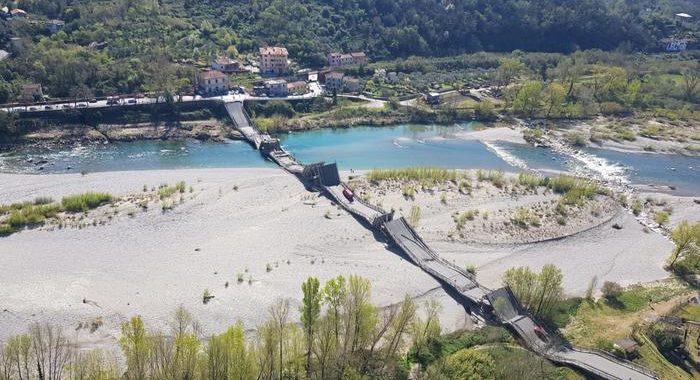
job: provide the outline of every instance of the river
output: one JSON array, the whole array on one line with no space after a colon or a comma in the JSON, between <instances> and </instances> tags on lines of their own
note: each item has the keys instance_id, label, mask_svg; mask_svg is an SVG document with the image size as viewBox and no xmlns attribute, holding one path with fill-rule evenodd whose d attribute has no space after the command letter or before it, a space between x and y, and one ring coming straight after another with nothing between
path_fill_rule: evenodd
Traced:
<instances>
[{"instance_id":1,"label":"river","mask_svg":"<svg viewBox=\"0 0 700 380\"><path fill-rule=\"evenodd\" d=\"M598 171L612 173L633 184L664 185L675 187L678 194L700 195L700 157L637 153L632 154L600 149L587 149L587 160L575 160L549 150L525 145L501 142L489 143L455 138L455 133L476 128L479 124L465 123L452 126L431 126L401 125L390 127L359 127L344 129L326 129L295 133L281 136L282 145L304 163L323 161L337 162L341 170L403 167L410 166L436 166L448 168L471 169L477 168L508 171L534 169L549 172L567 171L583 175L594 175ZM0 153L0 172L23 173L50 173L226 167L275 167L271 163L262 159L258 152L242 141L231 141L224 143L211 143L189 140L185 141L146 141L45 148L29 148L18 151Z\"/></svg>"}]
</instances>

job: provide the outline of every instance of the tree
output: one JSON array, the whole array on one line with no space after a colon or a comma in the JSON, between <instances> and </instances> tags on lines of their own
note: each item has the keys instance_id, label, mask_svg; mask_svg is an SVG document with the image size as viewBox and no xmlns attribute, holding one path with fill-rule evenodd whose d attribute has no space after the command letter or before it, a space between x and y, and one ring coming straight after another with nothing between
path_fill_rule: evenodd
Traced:
<instances>
[{"instance_id":1,"label":"tree","mask_svg":"<svg viewBox=\"0 0 700 380\"><path fill-rule=\"evenodd\" d=\"M676 227L672 233L672 239L675 245L670 258L669 259L669 268L673 269L678 260L685 256L695 253L700 253L700 222L691 223L687 221L683 221Z\"/></svg>"},{"instance_id":2,"label":"tree","mask_svg":"<svg viewBox=\"0 0 700 380\"><path fill-rule=\"evenodd\" d=\"M316 326L320 315L322 295L320 291L320 284L318 279L313 277L309 277L306 282L302 283L302 288L303 296L302 305L300 309L301 319L303 326L306 339L306 359L305 366L307 377L311 377L311 356Z\"/></svg>"},{"instance_id":3,"label":"tree","mask_svg":"<svg viewBox=\"0 0 700 380\"><path fill-rule=\"evenodd\" d=\"M448 379L480 380L493 379L495 376L496 366L492 356L486 350L473 349L463 349L447 357L442 370L442 374Z\"/></svg>"},{"instance_id":4,"label":"tree","mask_svg":"<svg viewBox=\"0 0 700 380\"><path fill-rule=\"evenodd\" d=\"M340 317L341 309L345 302L347 295L346 280L342 275L334 279L328 280L324 286L323 293L323 299L329 310L327 311L332 322L336 342L339 342L339 334L342 321Z\"/></svg>"},{"instance_id":5,"label":"tree","mask_svg":"<svg viewBox=\"0 0 700 380\"><path fill-rule=\"evenodd\" d=\"M573 54L571 57L561 60L557 66L553 71L553 76L561 81L566 90L566 99L572 99L576 83L578 82L585 71L585 66L583 63L583 58Z\"/></svg>"},{"instance_id":6,"label":"tree","mask_svg":"<svg viewBox=\"0 0 700 380\"><path fill-rule=\"evenodd\" d=\"M555 116L559 116L563 113L565 104L566 94L566 90L562 85L558 83L552 82L545 88L544 93L544 102L546 110L546 117Z\"/></svg>"},{"instance_id":7,"label":"tree","mask_svg":"<svg viewBox=\"0 0 700 380\"><path fill-rule=\"evenodd\" d=\"M691 101L695 98L700 82L700 71L696 68L690 68L683 71L682 75L683 79L683 88L684 98L689 101Z\"/></svg>"},{"instance_id":8,"label":"tree","mask_svg":"<svg viewBox=\"0 0 700 380\"><path fill-rule=\"evenodd\" d=\"M511 83L524 69L524 65L519 58L506 58L501 60L498 69L496 73L496 79L498 86L499 91L504 87Z\"/></svg>"},{"instance_id":9,"label":"tree","mask_svg":"<svg viewBox=\"0 0 700 380\"><path fill-rule=\"evenodd\" d=\"M238 323L231 327L223 334L216 336L212 336L206 350L208 375L207 378L211 380L226 380L230 379L245 380L255 380L258 372L255 363L255 354L248 349L244 329L242 323Z\"/></svg>"},{"instance_id":10,"label":"tree","mask_svg":"<svg viewBox=\"0 0 700 380\"><path fill-rule=\"evenodd\" d=\"M289 315L289 299L280 299L270 307L269 312L273 328L277 338L278 348L278 379L283 379L284 362L284 346L286 335L286 331Z\"/></svg>"},{"instance_id":11,"label":"tree","mask_svg":"<svg viewBox=\"0 0 700 380\"><path fill-rule=\"evenodd\" d=\"M121 328L122 332L122 336L119 341L120 346L126 359L127 369L125 375L127 379L134 380L140 380L146 378L147 372L147 362L150 351L150 344L148 334L146 333L143 321L140 317L134 317L127 321L123 322Z\"/></svg>"},{"instance_id":12,"label":"tree","mask_svg":"<svg viewBox=\"0 0 700 380\"><path fill-rule=\"evenodd\" d=\"M505 272L503 279L504 285L508 286L514 293L521 305L537 316L544 318L549 318L555 307L563 298L563 289L561 285L563 278L560 270L555 266L549 264L542 267L541 273L537 273L525 267L512 268Z\"/></svg>"},{"instance_id":13,"label":"tree","mask_svg":"<svg viewBox=\"0 0 700 380\"><path fill-rule=\"evenodd\" d=\"M615 300L622 294L623 290L622 286L615 282L605 281L602 286L601 291L604 297L609 300Z\"/></svg>"},{"instance_id":14,"label":"tree","mask_svg":"<svg viewBox=\"0 0 700 380\"><path fill-rule=\"evenodd\" d=\"M30 335L32 343L32 349L36 362L37 370L39 379L48 380L60 380L62 376L64 368L68 362L71 355L71 350L68 341L63 335L61 329L47 324L40 324L36 323L30 326Z\"/></svg>"},{"instance_id":15,"label":"tree","mask_svg":"<svg viewBox=\"0 0 700 380\"><path fill-rule=\"evenodd\" d=\"M513 108L515 111L528 117L532 117L539 110L542 100L542 93L543 87L542 82L530 80L521 85L513 102Z\"/></svg>"},{"instance_id":16,"label":"tree","mask_svg":"<svg viewBox=\"0 0 700 380\"><path fill-rule=\"evenodd\" d=\"M477 104L476 111L476 115L481 118L486 119L490 119L494 118L495 114L495 107L493 103L489 100L482 100Z\"/></svg>"}]
</instances>

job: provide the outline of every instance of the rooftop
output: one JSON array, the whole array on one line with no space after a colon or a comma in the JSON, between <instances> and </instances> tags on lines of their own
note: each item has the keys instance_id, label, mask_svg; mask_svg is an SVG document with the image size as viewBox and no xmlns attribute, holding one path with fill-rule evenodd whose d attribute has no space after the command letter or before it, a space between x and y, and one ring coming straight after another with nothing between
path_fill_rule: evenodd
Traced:
<instances>
[{"instance_id":1,"label":"rooftop","mask_svg":"<svg viewBox=\"0 0 700 380\"><path fill-rule=\"evenodd\" d=\"M326 75L326 79L342 79L344 76L344 74L340 72L331 72Z\"/></svg>"},{"instance_id":2,"label":"rooftop","mask_svg":"<svg viewBox=\"0 0 700 380\"><path fill-rule=\"evenodd\" d=\"M266 86L282 85L288 83L284 80L282 79L275 79L271 80L268 80L264 82Z\"/></svg>"},{"instance_id":3,"label":"rooftop","mask_svg":"<svg viewBox=\"0 0 700 380\"><path fill-rule=\"evenodd\" d=\"M201 79L205 80L206 79L210 79L225 78L228 76L218 71L209 70L207 71L201 72L199 75Z\"/></svg>"},{"instance_id":4,"label":"rooftop","mask_svg":"<svg viewBox=\"0 0 700 380\"><path fill-rule=\"evenodd\" d=\"M214 63L221 65L224 65L237 63L238 62L228 57L217 57L219 58L215 59Z\"/></svg>"},{"instance_id":5,"label":"rooftop","mask_svg":"<svg viewBox=\"0 0 700 380\"><path fill-rule=\"evenodd\" d=\"M351 56L356 58L361 57L366 57L366 54L363 52L354 52L350 53Z\"/></svg>"},{"instance_id":6,"label":"rooftop","mask_svg":"<svg viewBox=\"0 0 700 380\"><path fill-rule=\"evenodd\" d=\"M27 84L22 86L22 91L25 92L35 92L41 90L41 85L39 84Z\"/></svg>"},{"instance_id":7,"label":"rooftop","mask_svg":"<svg viewBox=\"0 0 700 380\"><path fill-rule=\"evenodd\" d=\"M261 55L288 55L288 52L286 48L282 47L260 47L259 50Z\"/></svg>"}]
</instances>

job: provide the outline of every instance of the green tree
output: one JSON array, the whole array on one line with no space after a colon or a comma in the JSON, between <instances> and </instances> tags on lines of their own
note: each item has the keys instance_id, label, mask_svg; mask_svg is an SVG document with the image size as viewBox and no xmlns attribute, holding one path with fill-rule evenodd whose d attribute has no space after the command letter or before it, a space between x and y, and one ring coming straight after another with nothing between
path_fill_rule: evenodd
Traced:
<instances>
[{"instance_id":1,"label":"green tree","mask_svg":"<svg viewBox=\"0 0 700 380\"><path fill-rule=\"evenodd\" d=\"M223 334L211 337L206 350L207 361L208 379L213 380L226 380L230 379L245 380L253 380L257 378L258 369L255 362L255 354L248 349L243 325L238 323L231 327Z\"/></svg>"},{"instance_id":2,"label":"green tree","mask_svg":"<svg viewBox=\"0 0 700 380\"><path fill-rule=\"evenodd\" d=\"M150 351L150 346L149 337L145 330L143 320L138 316L132 318L128 321L123 322L121 327L122 333L119 343L126 360L127 368L125 375L127 379L134 380L139 380L147 378L147 368Z\"/></svg>"},{"instance_id":3,"label":"green tree","mask_svg":"<svg viewBox=\"0 0 700 380\"><path fill-rule=\"evenodd\" d=\"M672 234L672 239L675 245L675 246L669 259L669 268L674 269L678 260L687 255L700 253L700 222L691 223L687 221L683 221L675 228Z\"/></svg>"},{"instance_id":4,"label":"green tree","mask_svg":"<svg viewBox=\"0 0 700 380\"><path fill-rule=\"evenodd\" d=\"M563 290L562 285L563 277L560 270L554 265L549 264L542 267L541 273L534 272L527 267L512 268L505 272L503 278L504 285L508 286L514 293L521 305L537 316L543 318L549 318L553 312L555 307L563 298Z\"/></svg>"},{"instance_id":5,"label":"green tree","mask_svg":"<svg viewBox=\"0 0 700 380\"><path fill-rule=\"evenodd\" d=\"M509 85L524 69L524 65L519 58L503 58L500 63L496 73L496 79L498 84L499 90Z\"/></svg>"},{"instance_id":6,"label":"green tree","mask_svg":"<svg viewBox=\"0 0 700 380\"><path fill-rule=\"evenodd\" d=\"M320 291L320 284L318 279L313 277L309 277L306 282L302 283L302 288L303 296L302 305L300 309L302 323L306 339L306 353L305 366L307 377L311 377L311 357L315 331L319 319L321 308L322 293Z\"/></svg>"},{"instance_id":7,"label":"green tree","mask_svg":"<svg viewBox=\"0 0 700 380\"><path fill-rule=\"evenodd\" d=\"M541 82L530 80L525 82L521 85L513 102L513 108L516 112L524 115L528 117L534 116L541 106L543 86Z\"/></svg>"},{"instance_id":8,"label":"green tree","mask_svg":"<svg viewBox=\"0 0 700 380\"><path fill-rule=\"evenodd\" d=\"M544 89L544 102L546 110L546 117L555 116L561 116L563 112L565 107L566 91L562 85L558 83L552 82Z\"/></svg>"},{"instance_id":9,"label":"green tree","mask_svg":"<svg viewBox=\"0 0 700 380\"><path fill-rule=\"evenodd\" d=\"M341 317L341 311L347 297L347 293L346 280L342 275L334 279L328 280L324 286L323 293L323 299L328 308L329 317L332 321L333 328L336 342L339 342L339 335L342 322Z\"/></svg>"},{"instance_id":10,"label":"green tree","mask_svg":"<svg viewBox=\"0 0 700 380\"><path fill-rule=\"evenodd\" d=\"M486 350L473 349L463 349L451 355L446 358L442 372L448 379L475 380L485 380L495 378L496 366L494 359Z\"/></svg>"}]
</instances>

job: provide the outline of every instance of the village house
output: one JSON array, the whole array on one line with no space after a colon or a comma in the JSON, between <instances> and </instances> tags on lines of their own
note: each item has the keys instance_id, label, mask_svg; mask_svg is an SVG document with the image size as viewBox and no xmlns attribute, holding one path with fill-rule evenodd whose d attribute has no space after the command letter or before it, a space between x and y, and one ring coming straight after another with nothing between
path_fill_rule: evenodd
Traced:
<instances>
[{"instance_id":1,"label":"village house","mask_svg":"<svg viewBox=\"0 0 700 380\"><path fill-rule=\"evenodd\" d=\"M343 82L344 74L339 72L332 72L325 75L325 88L327 92L340 92L343 88Z\"/></svg>"},{"instance_id":2,"label":"village house","mask_svg":"<svg viewBox=\"0 0 700 380\"><path fill-rule=\"evenodd\" d=\"M213 61L211 68L216 71L227 73L236 72L241 70L241 66L239 62L230 58L226 57L220 57Z\"/></svg>"},{"instance_id":3,"label":"village house","mask_svg":"<svg viewBox=\"0 0 700 380\"><path fill-rule=\"evenodd\" d=\"M303 94L307 92L307 85L305 81L295 81L287 84L288 93L295 94Z\"/></svg>"},{"instance_id":4,"label":"village house","mask_svg":"<svg viewBox=\"0 0 700 380\"><path fill-rule=\"evenodd\" d=\"M283 97L288 95L288 86L286 80L277 79L275 80L269 80L264 82L265 87L267 91L268 96L275 97Z\"/></svg>"},{"instance_id":5,"label":"village house","mask_svg":"<svg viewBox=\"0 0 700 380\"><path fill-rule=\"evenodd\" d=\"M229 89L229 79L227 75L218 71L208 70L209 71L199 72L197 80L198 93L204 96L209 96L227 94Z\"/></svg>"},{"instance_id":6,"label":"village house","mask_svg":"<svg viewBox=\"0 0 700 380\"><path fill-rule=\"evenodd\" d=\"M260 70L261 74L270 74L279 75L286 74L289 70L288 52L286 48L282 47L261 47L259 50L261 58L260 63Z\"/></svg>"},{"instance_id":7,"label":"village house","mask_svg":"<svg viewBox=\"0 0 700 380\"><path fill-rule=\"evenodd\" d=\"M21 99L26 102L35 102L40 101L43 97L43 92L41 84L27 84L22 86Z\"/></svg>"},{"instance_id":8,"label":"village house","mask_svg":"<svg viewBox=\"0 0 700 380\"><path fill-rule=\"evenodd\" d=\"M55 20L57 19L53 20L50 20L47 27L48 31L52 34L56 33L64 28L65 24L65 22L61 20Z\"/></svg>"},{"instance_id":9,"label":"village house","mask_svg":"<svg viewBox=\"0 0 700 380\"><path fill-rule=\"evenodd\" d=\"M343 78L343 82L345 89L349 92L355 93L360 91L360 81L358 78L350 77L347 76Z\"/></svg>"},{"instance_id":10,"label":"village house","mask_svg":"<svg viewBox=\"0 0 700 380\"><path fill-rule=\"evenodd\" d=\"M328 66L335 67L349 65L359 65L367 63L367 58L364 52L342 53L335 52L331 52L328 56Z\"/></svg>"}]
</instances>

